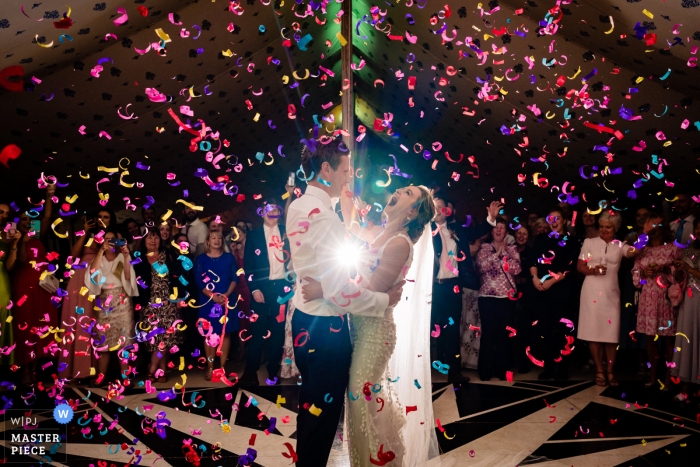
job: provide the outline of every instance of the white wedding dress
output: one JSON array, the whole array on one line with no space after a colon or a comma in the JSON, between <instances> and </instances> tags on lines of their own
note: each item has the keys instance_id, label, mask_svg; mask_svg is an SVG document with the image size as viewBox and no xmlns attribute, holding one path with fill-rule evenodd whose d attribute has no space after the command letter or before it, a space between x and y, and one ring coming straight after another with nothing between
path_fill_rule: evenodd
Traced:
<instances>
[{"instance_id":1,"label":"white wedding dress","mask_svg":"<svg viewBox=\"0 0 700 467\"><path fill-rule=\"evenodd\" d=\"M429 227L415 246L407 235L401 232L395 236L406 240L411 250L402 271L393 283L407 279L402 299L396 308L388 308L383 317L373 317L349 315L353 351L346 403L350 462L353 467L372 466L370 456L377 461L382 461L379 454L380 447L385 457L383 461L389 460L392 452L395 458L388 464L394 466L419 466L439 454L433 420L429 358L430 296L432 288L432 241ZM363 250L358 266L359 287L367 287L390 239L382 247ZM418 251L417 264L413 267L414 251ZM411 407L411 412L406 415L406 406Z\"/></svg>"}]
</instances>

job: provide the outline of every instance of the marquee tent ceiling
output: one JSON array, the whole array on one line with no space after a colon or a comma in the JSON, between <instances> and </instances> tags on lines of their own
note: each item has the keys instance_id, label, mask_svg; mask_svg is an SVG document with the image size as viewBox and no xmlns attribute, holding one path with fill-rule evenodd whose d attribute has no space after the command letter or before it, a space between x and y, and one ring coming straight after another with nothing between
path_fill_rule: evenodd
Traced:
<instances>
[{"instance_id":1,"label":"marquee tent ceiling","mask_svg":"<svg viewBox=\"0 0 700 467\"><path fill-rule=\"evenodd\" d=\"M363 124L367 135L355 150L365 163L362 181L369 186L388 177L381 169L396 166L415 183L449 184L455 194L475 193L485 198L492 188L509 202L552 201L566 181L593 206L604 196L626 202L636 180L649 178L637 192L660 192L662 176L694 180L700 151L696 54L700 39L700 1L665 2L608 0L564 2L507 0L480 2L373 2L355 0L352 7L356 128ZM110 206L121 210L127 197L138 206L150 195L163 210L184 196L210 213L236 205L257 206L254 195L280 194L288 172L298 170L301 139L313 137L314 115L321 127L319 136L340 127L341 91L339 24L334 22L341 5L274 1L266 6L257 0L232 4L227 1L99 0L69 2L71 26L66 30L53 27L69 11L64 2L23 3L19 0L5 0L0 7L1 67L23 66L22 92L2 89L2 146L15 143L23 153L2 169L4 197L20 201L36 194L35 181L41 173L57 176L66 195L80 194L76 206L83 209L97 205L96 182L108 178L99 189L110 194ZM194 153L189 150L192 135L180 129L168 109L185 123L203 121L220 139L209 138ZM213 182L226 175L245 200L208 188L199 169L205 169ZM124 183L143 183L129 188L119 185L121 169L111 176L97 167L116 168L121 163ZM225 139L230 145L221 147L218 168L207 157ZM161 55L157 29L170 36ZM375 119L391 119L391 128L375 127ZM125 10L129 20L118 26L119 9ZM537 24L550 16L557 22L545 28ZM391 188L409 179L393 175ZM537 187L533 175L548 180ZM586 125L604 125L604 132Z\"/></svg>"}]
</instances>

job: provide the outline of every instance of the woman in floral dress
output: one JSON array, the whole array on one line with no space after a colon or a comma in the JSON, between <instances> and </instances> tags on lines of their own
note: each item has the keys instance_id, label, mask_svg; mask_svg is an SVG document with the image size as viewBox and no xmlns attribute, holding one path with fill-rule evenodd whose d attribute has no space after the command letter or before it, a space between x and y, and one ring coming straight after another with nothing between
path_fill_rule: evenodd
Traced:
<instances>
[{"instance_id":1,"label":"woman in floral dress","mask_svg":"<svg viewBox=\"0 0 700 467\"><path fill-rule=\"evenodd\" d=\"M666 298L666 289L669 284L668 279L672 262L680 258L681 250L673 243L670 231L661 220L661 215L651 212L649 217L654 220L655 227L648 233L648 244L637 257L633 271L634 286L642 289L638 309L636 334L646 334L648 360L651 364L649 379L645 386L649 387L656 383L659 354L656 339L657 334L665 351L665 361L671 363L673 356L674 337L676 332L676 314L671 304ZM670 381L670 371L666 373L664 388L668 388Z\"/></svg>"}]
</instances>

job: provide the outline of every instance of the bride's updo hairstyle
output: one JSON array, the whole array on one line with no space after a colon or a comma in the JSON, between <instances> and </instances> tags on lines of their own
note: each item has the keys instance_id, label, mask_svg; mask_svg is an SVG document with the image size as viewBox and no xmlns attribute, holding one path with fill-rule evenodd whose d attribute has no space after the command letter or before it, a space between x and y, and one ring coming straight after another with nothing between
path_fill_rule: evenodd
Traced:
<instances>
[{"instance_id":1,"label":"bride's updo hairstyle","mask_svg":"<svg viewBox=\"0 0 700 467\"><path fill-rule=\"evenodd\" d=\"M436 215L436 210L432 196L429 190L424 186L421 185L416 187L420 190L421 195L419 199L412 208L417 208L418 212L417 216L407 223L408 234L414 244L418 241L426 228Z\"/></svg>"}]
</instances>

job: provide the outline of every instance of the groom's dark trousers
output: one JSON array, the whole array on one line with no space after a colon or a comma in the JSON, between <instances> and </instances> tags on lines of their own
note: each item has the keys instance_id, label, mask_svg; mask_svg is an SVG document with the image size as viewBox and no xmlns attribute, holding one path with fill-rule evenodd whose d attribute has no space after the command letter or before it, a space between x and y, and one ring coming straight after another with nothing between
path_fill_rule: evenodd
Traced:
<instances>
[{"instance_id":1,"label":"groom's dark trousers","mask_svg":"<svg viewBox=\"0 0 700 467\"><path fill-rule=\"evenodd\" d=\"M311 466L322 467L326 466L337 429L344 402L345 393L349 380L349 371L352 352L347 317L323 317L308 315L297 308L292 318L292 330L295 341L294 353L296 364L302 376L302 382L299 395L299 409L297 419L297 459L296 466L303 467ZM313 406L321 410L321 414L315 415L308 410Z\"/></svg>"}]
</instances>

